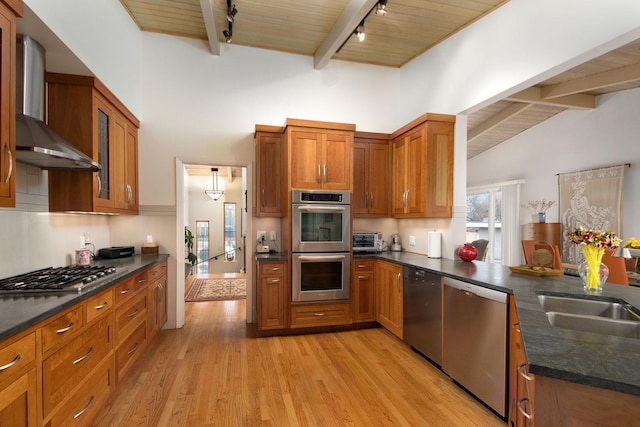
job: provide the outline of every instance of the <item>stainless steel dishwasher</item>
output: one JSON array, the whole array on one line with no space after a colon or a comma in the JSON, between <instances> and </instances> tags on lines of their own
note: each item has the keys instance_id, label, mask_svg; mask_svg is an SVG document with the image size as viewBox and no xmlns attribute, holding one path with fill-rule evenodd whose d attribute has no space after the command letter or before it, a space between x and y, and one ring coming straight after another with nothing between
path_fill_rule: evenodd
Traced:
<instances>
[{"instance_id":1,"label":"stainless steel dishwasher","mask_svg":"<svg viewBox=\"0 0 640 427\"><path fill-rule=\"evenodd\" d=\"M439 366L442 364L442 276L413 268L403 267L403 338L405 342Z\"/></svg>"},{"instance_id":2,"label":"stainless steel dishwasher","mask_svg":"<svg viewBox=\"0 0 640 427\"><path fill-rule=\"evenodd\" d=\"M502 416L506 415L506 399L507 383L506 379L507 363L507 294L454 279L444 278L444 308L443 357L442 368L444 372Z\"/></svg>"}]
</instances>

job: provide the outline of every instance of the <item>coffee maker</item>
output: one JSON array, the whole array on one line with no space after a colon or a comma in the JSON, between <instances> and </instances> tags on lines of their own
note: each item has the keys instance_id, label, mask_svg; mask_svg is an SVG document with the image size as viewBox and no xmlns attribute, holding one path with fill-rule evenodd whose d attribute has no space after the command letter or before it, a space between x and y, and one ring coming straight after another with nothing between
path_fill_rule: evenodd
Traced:
<instances>
[{"instance_id":1,"label":"coffee maker","mask_svg":"<svg viewBox=\"0 0 640 427\"><path fill-rule=\"evenodd\" d=\"M399 234L392 234L391 237L391 251L395 252L399 252L402 250L401 243L401 239Z\"/></svg>"}]
</instances>

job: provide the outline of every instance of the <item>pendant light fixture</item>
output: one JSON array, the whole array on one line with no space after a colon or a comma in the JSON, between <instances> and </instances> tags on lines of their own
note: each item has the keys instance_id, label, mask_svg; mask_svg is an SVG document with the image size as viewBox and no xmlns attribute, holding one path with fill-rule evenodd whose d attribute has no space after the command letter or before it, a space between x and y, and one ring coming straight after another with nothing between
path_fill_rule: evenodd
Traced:
<instances>
[{"instance_id":1,"label":"pendant light fixture","mask_svg":"<svg viewBox=\"0 0 640 427\"><path fill-rule=\"evenodd\" d=\"M205 190L205 194L215 201L219 200L224 194L224 190L218 190L218 168L211 168L213 183L213 190Z\"/></svg>"}]
</instances>

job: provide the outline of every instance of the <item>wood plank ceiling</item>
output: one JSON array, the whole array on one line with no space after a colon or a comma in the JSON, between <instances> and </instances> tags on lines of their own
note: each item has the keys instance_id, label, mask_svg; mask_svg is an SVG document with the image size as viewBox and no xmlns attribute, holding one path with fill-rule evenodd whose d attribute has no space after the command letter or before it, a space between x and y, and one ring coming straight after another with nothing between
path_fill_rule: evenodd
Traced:
<instances>
[{"instance_id":1,"label":"wood plank ceiling","mask_svg":"<svg viewBox=\"0 0 640 427\"><path fill-rule=\"evenodd\" d=\"M401 67L443 40L504 4L509 0L388 0L386 16L377 16L374 10L379 0L230 0L238 10L232 25L232 44L313 56L315 68L321 69L332 59L393 67ZM595 108L595 97L602 94L640 88L640 42L634 42L553 77L519 93L469 114L468 121L468 159L473 157L566 110ZM225 43L224 30L229 30L227 18L227 0L119 0L141 30L203 40L207 42L212 55L221 55L220 45ZM364 42L358 41L353 32L363 19L366 35Z\"/></svg>"}]
</instances>

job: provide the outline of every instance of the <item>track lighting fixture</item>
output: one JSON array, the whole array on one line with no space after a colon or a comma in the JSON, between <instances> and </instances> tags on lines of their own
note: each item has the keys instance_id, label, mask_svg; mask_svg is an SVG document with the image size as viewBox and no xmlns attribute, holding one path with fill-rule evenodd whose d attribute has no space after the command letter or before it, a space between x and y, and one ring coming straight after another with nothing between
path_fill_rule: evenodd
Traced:
<instances>
[{"instance_id":1,"label":"track lighting fixture","mask_svg":"<svg viewBox=\"0 0 640 427\"><path fill-rule=\"evenodd\" d=\"M237 15L237 10L235 4L231 5L233 6L228 7L227 14L227 18L228 22L233 23L235 18L236 13Z\"/></svg>"},{"instance_id":2,"label":"track lighting fixture","mask_svg":"<svg viewBox=\"0 0 640 427\"><path fill-rule=\"evenodd\" d=\"M213 190L205 190L205 194L215 201L219 200L224 194L224 191L218 189L218 179L217 175L218 171L218 168L211 168L213 183Z\"/></svg>"},{"instance_id":3,"label":"track lighting fixture","mask_svg":"<svg viewBox=\"0 0 640 427\"><path fill-rule=\"evenodd\" d=\"M376 9L375 14L380 16L384 16L386 14L386 10L387 0L379 0L376 6Z\"/></svg>"},{"instance_id":4,"label":"track lighting fixture","mask_svg":"<svg viewBox=\"0 0 640 427\"><path fill-rule=\"evenodd\" d=\"M364 21L363 19L360 24L358 26L355 31L355 33L357 37L360 42L364 41L365 38Z\"/></svg>"},{"instance_id":5,"label":"track lighting fixture","mask_svg":"<svg viewBox=\"0 0 640 427\"><path fill-rule=\"evenodd\" d=\"M223 33L224 38L225 36L226 43L231 44L232 42L232 34L230 31L224 30Z\"/></svg>"}]
</instances>

